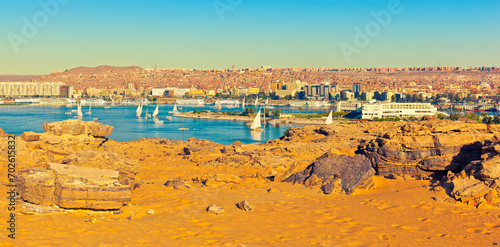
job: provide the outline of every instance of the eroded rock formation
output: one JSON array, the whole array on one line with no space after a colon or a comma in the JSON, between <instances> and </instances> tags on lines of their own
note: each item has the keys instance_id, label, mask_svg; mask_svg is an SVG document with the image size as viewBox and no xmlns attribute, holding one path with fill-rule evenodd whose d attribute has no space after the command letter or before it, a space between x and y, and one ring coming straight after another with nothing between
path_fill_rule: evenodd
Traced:
<instances>
[{"instance_id":1,"label":"eroded rock formation","mask_svg":"<svg viewBox=\"0 0 500 247\"><path fill-rule=\"evenodd\" d=\"M364 152L371 161L378 174L385 176L392 174L401 175L408 175L420 177L425 177L437 171L459 171L465 167L471 161L481 159L483 142L489 140L496 138L486 125L474 124L447 124L441 125L434 122L424 122L422 123L408 124L398 129L391 130L387 132L382 136L376 139L372 140L363 147Z\"/></svg>"},{"instance_id":2,"label":"eroded rock formation","mask_svg":"<svg viewBox=\"0 0 500 247\"><path fill-rule=\"evenodd\" d=\"M330 153L326 153L315 162L309 166L303 171L296 174L284 180L286 182L302 183L307 186L313 186L317 185L322 187L325 193L329 194L336 190L340 190L347 194L353 193L355 189L369 179L375 174L375 170L373 169L369 160L363 155L359 154L355 156L338 155Z\"/></svg>"},{"instance_id":3,"label":"eroded rock formation","mask_svg":"<svg viewBox=\"0 0 500 247\"><path fill-rule=\"evenodd\" d=\"M102 124L102 123L93 122L89 122L80 120L73 119L71 120L67 120L60 122L48 123L44 123L43 126L44 131L54 135L58 135L59 136L64 134L75 135L79 135L83 134L87 135L91 135L95 137L105 137L111 135L113 128L112 126Z\"/></svg>"},{"instance_id":4,"label":"eroded rock formation","mask_svg":"<svg viewBox=\"0 0 500 247\"><path fill-rule=\"evenodd\" d=\"M32 168L19 171L16 180L19 189L19 193L23 200L36 204L41 204L50 206L54 204L62 208L107 210L120 208L126 202L130 201L131 197L131 185L122 184L119 179L119 172L107 169L87 168L61 164L49 163L46 168Z\"/></svg>"}]
</instances>

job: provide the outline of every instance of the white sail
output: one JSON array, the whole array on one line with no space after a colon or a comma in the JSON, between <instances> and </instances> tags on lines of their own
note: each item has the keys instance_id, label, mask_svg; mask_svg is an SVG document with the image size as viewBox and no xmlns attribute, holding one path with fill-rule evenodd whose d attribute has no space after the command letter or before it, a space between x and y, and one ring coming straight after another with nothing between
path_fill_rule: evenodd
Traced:
<instances>
[{"instance_id":1,"label":"white sail","mask_svg":"<svg viewBox=\"0 0 500 247\"><path fill-rule=\"evenodd\" d=\"M91 106L89 106L89 111L86 113L89 115L91 115Z\"/></svg>"},{"instance_id":2,"label":"white sail","mask_svg":"<svg viewBox=\"0 0 500 247\"><path fill-rule=\"evenodd\" d=\"M257 97L254 104L256 107L258 104L258 97Z\"/></svg>"},{"instance_id":3,"label":"white sail","mask_svg":"<svg viewBox=\"0 0 500 247\"><path fill-rule=\"evenodd\" d=\"M159 112L158 105L157 106L152 116L153 116L153 118L157 116Z\"/></svg>"},{"instance_id":4,"label":"white sail","mask_svg":"<svg viewBox=\"0 0 500 247\"><path fill-rule=\"evenodd\" d=\"M245 106L245 98L243 100L242 107L244 110Z\"/></svg>"},{"instance_id":5,"label":"white sail","mask_svg":"<svg viewBox=\"0 0 500 247\"><path fill-rule=\"evenodd\" d=\"M267 97L265 104L266 106L269 105L269 99Z\"/></svg>"},{"instance_id":6,"label":"white sail","mask_svg":"<svg viewBox=\"0 0 500 247\"><path fill-rule=\"evenodd\" d=\"M146 110L145 119L147 119L149 114L148 113L148 107Z\"/></svg>"},{"instance_id":7,"label":"white sail","mask_svg":"<svg viewBox=\"0 0 500 247\"><path fill-rule=\"evenodd\" d=\"M83 116L81 109L81 104L78 104L78 106L77 115L81 117Z\"/></svg>"},{"instance_id":8,"label":"white sail","mask_svg":"<svg viewBox=\"0 0 500 247\"><path fill-rule=\"evenodd\" d=\"M250 128L253 130L258 129L256 128L261 128L261 122L260 115L261 111L259 110L256 117L255 118Z\"/></svg>"},{"instance_id":9,"label":"white sail","mask_svg":"<svg viewBox=\"0 0 500 247\"><path fill-rule=\"evenodd\" d=\"M178 114L178 111L175 103L173 110L173 114Z\"/></svg>"},{"instance_id":10,"label":"white sail","mask_svg":"<svg viewBox=\"0 0 500 247\"><path fill-rule=\"evenodd\" d=\"M136 111L136 115L137 117L141 117L142 111L142 105L139 105Z\"/></svg>"},{"instance_id":11,"label":"white sail","mask_svg":"<svg viewBox=\"0 0 500 247\"><path fill-rule=\"evenodd\" d=\"M328 116L327 121L326 119L326 124L329 125L333 123L332 118L332 111L331 111Z\"/></svg>"}]
</instances>

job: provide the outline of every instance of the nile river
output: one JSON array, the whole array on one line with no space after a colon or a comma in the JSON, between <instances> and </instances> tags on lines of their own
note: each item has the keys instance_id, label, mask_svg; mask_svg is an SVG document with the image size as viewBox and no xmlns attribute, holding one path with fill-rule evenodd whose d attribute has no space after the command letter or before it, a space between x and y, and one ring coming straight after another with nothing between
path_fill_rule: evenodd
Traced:
<instances>
[{"instance_id":1,"label":"nile river","mask_svg":"<svg viewBox=\"0 0 500 247\"><path fill-rule=\"evenodd\" d=\"M265 142L269 140L279 138L291 125L280 125L274 126L266 125L261 133L251 132L245 122L237 121L207 120L177 117L173 117L171 121L167 121L168 112L173 110L173 105L160 105L158 119L164 121L164 124L156 124L153 119L136 118L136 106L115 106L107 109L101 106L92 107L92 114L88 116L88 106L82 107L83 121L92 121L95 117L101 123L113 126L114 130L108 138L120 141L128 141L143 138L163 138L177 140L186 140L191 137L208 140L223 144L230 144L237 140L245 144ZM75 113L68 115L64 114L78 107L29 105L0 106L0 128L7 133L19 135L26 131L43 132L43 122L56 122L74 118ZM182 111L205 110L216 111L210 107L183 106ZM285 112L298 112L298 108L280 107ZM150 114L154 111L155 106L143 107L143 117L147 108ZM241 108L228 109L223 107L222 112L233 111L242 112ZM188 131L179 131L178 128L188 128ZM326 112L325 108L319 108L319 112Z\"/></svg>"}]
</instances>

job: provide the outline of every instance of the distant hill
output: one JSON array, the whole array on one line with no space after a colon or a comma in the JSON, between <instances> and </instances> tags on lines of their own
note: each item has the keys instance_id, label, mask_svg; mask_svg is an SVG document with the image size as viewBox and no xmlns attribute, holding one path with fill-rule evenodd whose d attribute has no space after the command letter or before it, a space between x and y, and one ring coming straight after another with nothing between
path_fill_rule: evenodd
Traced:
<instances>
[{"instance_id":1,"label":"distant hill","mask_svg":"<svg viewBox=\"0 0 500 247\"><path fill-rule=\"evenodd\" d=\"M0 75L0 82L16 82L20 81L21 82L30 81L37 78L41 77L41 75L14 75L10 74L8 75Z\"/></svg>"},{"instance_id":2,"label":"distant hill","mask_svg":"<svg viewBox=\"0 0 500 247\"><path fill-rule=\"evenodd\" d=\"M102 66L94 67L83 67L83 66L67 70L61 73L64 74L78 74L76 75L83 74L104 74L125 73L139 71L143 68L136 66L119 67L104 65L100 65Z\"/></svg>"}]
</instances>

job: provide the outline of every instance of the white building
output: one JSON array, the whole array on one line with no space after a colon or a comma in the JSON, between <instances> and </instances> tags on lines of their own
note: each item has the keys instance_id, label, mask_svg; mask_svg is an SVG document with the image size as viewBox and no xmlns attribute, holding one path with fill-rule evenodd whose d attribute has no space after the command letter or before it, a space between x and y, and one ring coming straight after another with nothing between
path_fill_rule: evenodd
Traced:
<instances>
[{"instance_id":1,"label":"white building","mask_svg":"<svg viewBox=\"0 0 500 247\"><path fill-rule=\"evenodd\" d=\"M204 99L177 99L176 102L176 104L181 105L192 105L199 106L204 105Z\"/></svg>"},{"instance_id":2,"label":"white building","mask_svg":"<svg viewBox=\"0 0 500 247\"><path fill-rule=\"evenodd\" d=\"M393 117L407 118L412 117L420 118L424 116L434 116L438 109L429 103L391 103L385 102L383 103L374 103L364 104L362 107L362 119L382 118Z\"/></svg>"},{"instance_id":3,"label":"white building","mask_svg":"<svg viewBox=\"0 0 500 247\"><path fill-rule=\"evenodd\" d=\"M336 103L336 107L335 110L338 111L355 111L359 112L364 104L367 102L363 101L359 101L355 99L351 99L351 100L344 101L340 101Z\"/></svg>"},{"instance_id":4,"label":"white building","mask_svg":"<svg viewBox=\"0 0 500 247\"><path fill-rule=\"evenodd\" d=\"M37 96L35 95L42 96L60 96L61 92L60 88L64 85L62 82L0 82L0 96L7 97L22 97Z\"/></svg>"}]
</instances>

